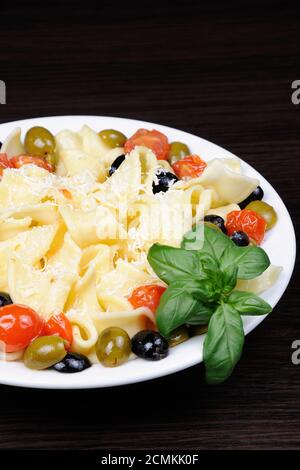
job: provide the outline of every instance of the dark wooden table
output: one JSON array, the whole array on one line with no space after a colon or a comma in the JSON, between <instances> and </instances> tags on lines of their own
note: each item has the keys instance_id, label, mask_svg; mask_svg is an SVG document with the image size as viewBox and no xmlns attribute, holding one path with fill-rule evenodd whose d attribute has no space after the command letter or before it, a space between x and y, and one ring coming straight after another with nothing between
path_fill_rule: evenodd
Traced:
<instances>
[{"instance_id":1,"label":"dark wooden table","mask_svg":"<svg viewBox=\"0 0 300 470\"><path fill-rule=\"evenodd\" d=\"M257 168L276 188L288 206L297 230L299 223L300 107L291 103L291 82L300 78L300 11L295 2L243 2L244 8L241 13L238 1L216 2L161 2L159 7L147 0L139 10L126 1L119 7L100 1L98 9L85 2L74 2L70 8L55 0L40 10L38 1L2 1L0 37L0 78L7 84L7 105L0 105L0 122L36 116L62 114L88 114L122 116L152 121L179 128L211 140L235 153ZM201 365L165 378L120 388L79 391L46 391L0 387L0 448L45 449L116 449L185 448L200 449L300 449L300 368L291 363L291 342L300 338L299 291L299 273L295 272L290 286L270 317L247 338L243 356L232 378L221 386L209 387L204 384Z\"/></svg>"}]
</instances>

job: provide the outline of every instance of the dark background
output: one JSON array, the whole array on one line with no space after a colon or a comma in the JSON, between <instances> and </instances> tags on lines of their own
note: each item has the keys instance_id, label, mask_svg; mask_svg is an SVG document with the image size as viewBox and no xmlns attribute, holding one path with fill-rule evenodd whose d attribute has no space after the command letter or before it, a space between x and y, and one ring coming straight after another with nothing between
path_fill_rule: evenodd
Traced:
<instances>
[{"instance_id":1,"label":"dark background","mask_svg":"<svg viewBox=\"0 0 300 470\"><path fill-rule=\"evenodd\" d=\"M228 149L250 163L274 185L287 205L297 229L299 224L300 107L291 103L291 82L300 78L300 9L295 2L229 1L219 2L161 1L158 7L155 2L141 2L139 7L129 2L98 2L98 8L85 1L68 3L53 0L50 7L44 2L14 0L1 2L0 11L0 78L7 84L7 104L0 107L0 122L36 116L63 114L87 114L121 116L152 121L171 126L199 135ZM177 374L150 382L118 388L81 391L51 391L18 389L0 386L0 448L45 449L126 449L174 448L213 449L291 449L300 448L300 367L291 364L291 342L300 338L298 274L294 273L290 286L270 317L247 338L243 356L231 379L218 387L207 387L203 381L203 367L199 365Z\"/></svg>"}]
</instances>

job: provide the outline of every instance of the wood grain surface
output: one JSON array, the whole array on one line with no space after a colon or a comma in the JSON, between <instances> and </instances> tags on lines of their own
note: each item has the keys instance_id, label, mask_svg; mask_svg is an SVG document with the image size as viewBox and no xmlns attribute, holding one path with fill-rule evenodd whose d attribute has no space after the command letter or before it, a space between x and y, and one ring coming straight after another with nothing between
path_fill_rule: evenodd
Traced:
<instances>
[{"instance_id":1,"label":"wood grain surface","mask_svg":"<svg viewBox=\"0 0 300 470\"><path fill-rule=\"evenodd\" d=\"M159 5L146 1L138 8L130 3L99 2L97 8L84 1L67 4L54 0L49 4L16 0L1 2L0 55L0 77L7 85L7 105L0 105L0 122L45 115L80 114L109 115L147 120L171 126L199 135L224 147L246 160L271 182L287 204L297 231L299 227L300 107L291 103L291 82L300 78L300 9L295 2L241 2L235 1L219 2L161 1ZM79 391L48 391L0 387L0 449L75 449L300 449L300 368L291 363L291 342L300 338L299 271L295 272L288 290L269 318L247 337L244 354L232 377L224 385L209 387L203 383L203 365L158 380L119 388Z\"/></svg>"}]
</instances>

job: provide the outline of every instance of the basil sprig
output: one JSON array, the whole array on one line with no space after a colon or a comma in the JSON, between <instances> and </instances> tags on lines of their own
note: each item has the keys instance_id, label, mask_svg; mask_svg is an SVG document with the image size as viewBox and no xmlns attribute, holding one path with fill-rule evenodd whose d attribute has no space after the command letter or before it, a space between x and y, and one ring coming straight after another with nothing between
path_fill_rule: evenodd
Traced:
<instances>
[{"instance_id":1,"label":"basil sprig","mask_svg":"<svg viewBox=\"0 0 300 470\"><path fill-rule=\"evenodd\" d=\"M166 246L158 244L155 244L150 248L148 258L153 269L160 278L162 280L168 284L178 280L186 281L195 279L196 280L204 279L205 277L199 255L196 251L191 251L187 252L185 249L175 248L170 246Z\"/></svg>"},{"instance_id":2,"label":"basil sprig","mask_svg":"<svg viewBox=\"0 0 300 470\"><path fill-rule=\"evenodd\" d=\"M229 237L209 226L201 224L184 236L180 249L164 245L154 244L148 252L148 261L158 277L168 284L168 288L162 296L156 315L158 328L162 335L168 337L174 329L184 324L197 325L208 325L208 330L204 343L203 357L206 369L206 382L213 384L221 383L230 376L241 355L244 342L244 333L241 315L263 315L271 312L272 308L268 303L253 293L243 292L234 290L238 279L251 279L256 277L266 270L270 264L270 260L264 250L258 247L237 247Z\"/></svg>"}]
</instances>

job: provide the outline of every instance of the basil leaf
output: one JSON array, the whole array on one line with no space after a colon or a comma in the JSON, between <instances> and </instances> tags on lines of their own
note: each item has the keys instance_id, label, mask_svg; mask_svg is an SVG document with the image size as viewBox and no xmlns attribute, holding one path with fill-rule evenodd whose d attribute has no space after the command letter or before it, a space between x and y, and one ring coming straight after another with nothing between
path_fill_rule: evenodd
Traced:
<instances>
[{"instance_id":1,"label":"basil leaf","mask_svg":"<svg viewBox=\"0 0 300 470\"><path fill-rule=\"evenodd\" d=\"M192 279L183 279L176 281L172 282L168 287L174 287L182 289L182 292L186 292L196 299L200 301L205 303L209 302L213 302L219 299L220 293L216 291L216 286L214 282L210 278L204 279L196 279L190 278Z\"/></svg>"},{"instance_id":2,"label":"basil leaf","mask_svg":"<svg viewBox=\"0 0 300 470\"><path fill-rule=\"evenodd\" d=\"M192 229L185 234L181 243L181 248L183 248L187 250L202 250L204 241L204 224L198 224L200 225L195 225Z\"/></svg>"},{"instance_id":3,"label":"basil leaf","mask_svg":"<svg viewBox=\"0 0 300 470\"><path fill-rule=\"evenodd\" d=\"M196 299L192 297L192 295L186 291L184 283L179 282L168 287L161 297L159 306L156 312L156 320L158 328L161 334L166 337L176 328L186 323L197 324L207 324L212 313L212 310Z\"/></svg>"},{"instance_id":4,"label":"basil leaf","mask_svg":"<svg viewBox=\"0 0 300 470\"><path fill-rule=\"evenodd\" d=\"M212 255L207 252L200 250L198 251L197 252L198 256L202 264L203 269L208 268L212 270L219 270L219 263L217 259Z\"/></svg>"},{"instance_id":5,"label":"basil leaf","mask_svg":"<svg viewBox=\"0 0 300 470\"><path fill-rule=\"evenodd\" d=\"M220 299L223 289L223 280L222 273L219 269L215 270L209 269L204 266L204 271L207 277L206 279L199 280L197 285L197 289L193 293L194 297L205 302L210 302L215 301Z\"/></svg>"},{"instance_id":6,"label":"basil leaf","mask_svg":"<svg viewBox=\"0 0 300 470\"><path fill-rule=\"evenodd\" d=\"M269 313L272 311L272 307L266 302L254 293L245 292L241 291L235 291L231 293L226 302L235 308L240 314L253 315L264 315Z\"/></svg>"},{"instance_id":7,"label":"basil leaf","mask_svg":"<svg viewBox=\"0 0 300 470\"><path fill-rule=\"evenodd\" d=\"M184 286L184 290L189 293L195 298L205 303L209 302L213 302L219 300L221 296L223 289L223 281L222 272L218 269L209 269L205 264L202 268L202 278L198 276L198 277L186 279L180 279L171 283L171 285L178 284Z\"/></svg>"},{"instance_id":8,"label":"basil leaf","mask_svg":"<svg viewBox=\"0 0 300 470\"><path fill-rule=\"evenodd\" d=\"M204 343L203 356L206 369L206 379L207 383L214 384L221 383L229 377L240 357L242 352L244 341L244 332L241 318L237 310L229 304L221 304L212 316L209 323L208 330Z\"/></svg>"},{"instance_id":9,"label":"basil leaf","mask_svg":"<svg viewBox=\"0 0 300 470\"><path fill-rule=\"evenodd\" d=\"M267 254L262 248L258 247L250 246L246 247L230 246L224 251L220 260L220 266L222 271L227 269L233 263L237 264L238 268L238 279L252 279L258 276L264 272L270 265L270 261Z\"/></svg>"},{"instance_id":10,"label":"basil leaf","mask_svg":"<svg viewBox=\"0 0 300 470\"><path fill-rule=\"evenodd\" d=\"M187 319L186 324L191 325L208 325L208 324L213 313L216 308L216 305L210 307L204 304L200 307L200 302L199 304L199 309L195 315L194 316L190 316L188 320Z\"/></svg>"},{"instance_id":11,"label":"basil leaf","mask_svg":"<svg viewBox=\"0 0 300 470\"><path fill-rule=\"evenodd\" d=\"M197 252L191 251L187 251L183 249L159 244L153 244L149 250L148 255L148 261L152 268L160 279L161 279L168 284L178 280L187 280L205 278L206 276L202 269L202 264L198 255Z\"/></svg>"},{"instance_id":12,"label":"basil leaf","mask_svg":"<svg viewBox=\"0 0 300 470\"><path fill-rule=\"evenodd\" d=\"M236 286L237 280L238 269L237 265L233 263L225 268L222 272L223 290L223 294L227 294L231 292L234 288Z\"/></svg>"},{"instance_id":13,"label":"basil leaf","mask_svg":"<svg viewBox=\"0 0 300 470\"><path fill-rule=\"evenodd\" d=\"M209 226L205 224L199 224L185 235L181 244L181 247L187 250L199 250L203 253L207 253L212 256L216 260L218 261L227 247L235 246L231 239L224 234L220 231Z\"/></svg>"}]
</instances>

